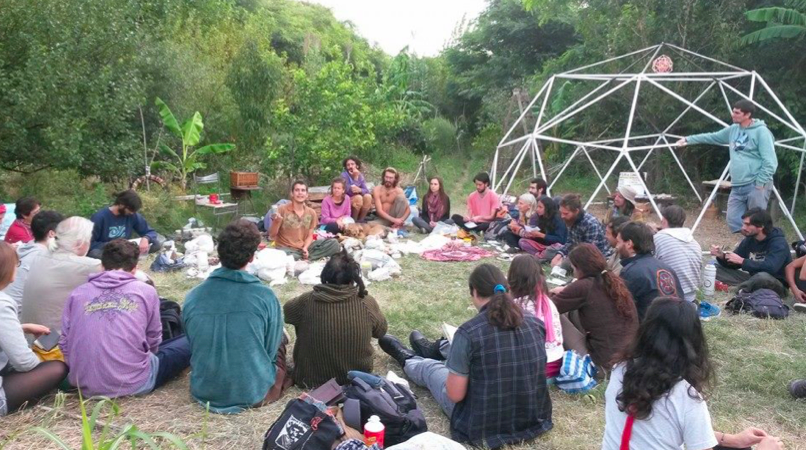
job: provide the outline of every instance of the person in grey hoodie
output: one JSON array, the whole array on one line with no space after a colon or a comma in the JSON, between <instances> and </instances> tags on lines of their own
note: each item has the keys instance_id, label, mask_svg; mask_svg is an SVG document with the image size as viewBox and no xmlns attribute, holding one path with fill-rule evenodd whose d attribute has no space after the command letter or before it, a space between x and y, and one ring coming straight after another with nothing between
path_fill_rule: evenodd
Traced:
<instances>
[{"instance_id":1,"label":"person in grey hoodie","mask_svg":"<svg viewBox=\"0 0 806 450\"><path fill-rule=\"evenodd\" d=\"M18 314L22 316L22 301L25 283L31 266L33 262L38 255L47 251L49 242L55 238L55 230L58 225L64 218L61 214L55 211L40 211L33 219L31 223L31 227L34 238L33 242L21 244L17 247L17 254L19 258L19 264L15 280L2 291L14 299L17 304L18 310Z\"/></svg>"},{"instance_id":2,"label":"person in grey hoodie","mask_svg":"<svg viewBox=\"0 0 806 450\"><path fill-rule=\"evenodd\" d=\"M733 124L718 132L699 134L682 138L676 144L681 147L691 144L725 145L729 147L730 159L731 192L728 200L727 221L732 233L738 233L742 228L742 216L748 209L757 208L766 209L772 189L772 180L778 164L774 146L774 137L763 121L752 117L756 109L754 104L747 100L740 100L733 104L731 116Z\"/></svg>"},{"instance_id":3,"label":"person in grey hoodie","mask_svg":"<svg viewBox=\"0 0 806 450\"><path fill-rule=\"evenodd\" d=\"M0 291L0 417L16 410L24 405L33 403L56 387L67 374L67 367L62 361L53 361L41 362L29 347L24 335L31 334L37 337L50 333L49 328L35 324L21 324L17 312L17 302L5 293ZM4 289L14 280L19 260L16 251L8 244L0 241L0 290Z\"/></svg>"},{"instance_id":4,"label":"person in grey hoodie","mask_svg":"<svg viewBox=\"0 0 806 450\"><path fill-rule=\"evenodd\" d=\"M716 279L732 286L738 285L748 281L752 278L760 282L759 278L776 279L781 285L781 290L785 293L786 280L785 271L786 266L791 262L791 254L784 233L778 228L774 228L772 220L768 212L754 207L742 215L743 223L741 232L745 237L733 252L725 252L716 246L711 246L711 253L718 261Z\"/></svg>"},{"instance_id":5,"label":"person in grey hoodie","mask_svg":"<svg viewBox=\"0 0 806 450\"><path fill-rule=\"evenodd\" d=\"M658 260L667 264L676 274L680 282L685 299L690 302L694 301L701 282L702 262L702 249L700 245L694 238L690 229L685 227L686 213L680 206L671 205L663 209L662 214L661 230L654 234L655 251L654 255Z\"/></svg>"}]
</instances>

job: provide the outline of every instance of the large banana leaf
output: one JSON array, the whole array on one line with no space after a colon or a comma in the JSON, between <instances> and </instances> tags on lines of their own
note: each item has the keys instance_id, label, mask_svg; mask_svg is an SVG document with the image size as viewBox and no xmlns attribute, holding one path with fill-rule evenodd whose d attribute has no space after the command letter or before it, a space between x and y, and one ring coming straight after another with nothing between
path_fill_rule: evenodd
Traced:
<instances>
[{"instance_id":1,"label":"large banana leaf","mask_svg":"<svg viewBox=\"0 0 806 450\"><path fill-rule=\"evenodd\" d=\"M202 116L198 111L182 125L182 137L184 146L194 146L198 144L200 140L203 127Z\"/></svg>"},{"instance_id":2,"label":"large banana leaf","mask_svg":"<svg viewBox=\"0 0 806 450\"><path fill-rule=\"evenodd\" d=\"M196 150L196 153L200 155L213 154L220 154L228 152L235 148L235 144L210 144L200 148Z\"/></svg>"},{"instance_id":3,"label":"large banana leaf","mask_svg":"<svg viewBox=\"0 0 806 450\"><path fill-rule=\"evenodd\" d=\"M775 39L789 39L797 37L806 32L806 26L790 25L772 25L744 36L740 42L744 45L753 44L753 43Z\"/></svg>"},{"instance_id":4,"label":"large banana leaf","mask_svg":"<svg viewBox=\"0 0 806 450\"><path fill-rule=\"evenodd\" d=\"M165 144L160 144L158 148L161 153L167 156L169 156L173 158L180 159L176 152Z\"/></svg>"},{"instance_id":5,"label":"large banana leaf","mask_svg":"<svg viewBox=\"0 0 806 450\"><path fill-rule=\"evenodd\" d=\"M772 22L772 26L779 25L806 25L806 14L800 12L794 9L778 7L770 7L766 8L761 8L745 12L745 14L748 20L756 22Z\"/></svg>"},{"instance_id":6,"label":"large banana leaf","mask_svg":"<svg viewBox=\"0 0 806 450\"><path fill-rule=\"evenodd\" d=\"M182 138L182 132L179 125L177 120L167 105L157 96L155 103L159 108L159 113L166 128L167 128L177 136Z\"/></svg>"}]
</instances>

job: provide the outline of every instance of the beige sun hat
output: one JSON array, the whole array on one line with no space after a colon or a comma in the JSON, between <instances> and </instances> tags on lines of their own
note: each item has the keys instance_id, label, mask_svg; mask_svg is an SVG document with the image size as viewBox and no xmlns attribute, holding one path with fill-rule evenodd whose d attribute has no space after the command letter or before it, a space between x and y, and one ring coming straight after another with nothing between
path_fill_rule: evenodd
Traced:
<instances>
[{"instance_id":1,"label":"beige sun hat","mask_svg":"<svg viewBox=\"0 0 806 450\"><path fill-rule=\"evenodd\" d=\"M632 186L619 186L617 190L627 201L634 205L636 204L636 196L639 194L636 188Z\"/></svg>"}]
</instances>

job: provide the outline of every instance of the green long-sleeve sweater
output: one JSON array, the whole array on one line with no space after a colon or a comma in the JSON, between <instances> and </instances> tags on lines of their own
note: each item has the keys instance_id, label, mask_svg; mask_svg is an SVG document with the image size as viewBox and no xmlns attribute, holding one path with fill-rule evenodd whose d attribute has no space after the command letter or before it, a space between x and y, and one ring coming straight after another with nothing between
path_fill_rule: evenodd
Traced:
<instances>
[{"instance_id":1,"label":"green long-sleeve sweater","mask_svg":"<svg viewBox=\"0 0 806 450\"><path fill-rule=\"evenodd\" d=\"M314 287L313 291L302 295L284 304L285 321L295 327L297 335L293 353L295 366L294 380L297 385L310 388L317 387L334 377L341 384L347 383L347 372L353 369L372 373L373 363L373 355L372 338L379 338L386 334L387 322L374 298L368 295L362 299L357 296L358 287L350 285L336 285L322 284Z\"/></svg>"},{"instance_id":2,"label":"green long-sleeve sweater","mask_svg":"<svg viewBox=\"0 0 806 450\"><path fill-rule=\"evenodd\" d=\"M731 182L733 186L744 186L752 183L758 186L762 186L772 181L773 176L777 168L778 162L774 147L774 139L770 131L762 120L754 119L748 127L744 128L738 124L734 124L716 132L693 135L686 138L688 144L700 144L723 145L729 146L730 156L730 168Z\"/></svg>"},{"instance_id":3,"label":"green long-sleeve sweater","mask_svg":"<svg viewBox=\"0 0 806 450\"><path fill-rule=\"evenodd\" d=\"M258 278L243 271L222 268L216 270L203 282L188 293L184 304L183 319L187 336L191 346L191 395L202 404L210 403L210 410L219 413L236 413L261 401L275 382L277 353L283 334L283 317L279 302L271 289L261 283Z\"/></svg>"}]
</instances>

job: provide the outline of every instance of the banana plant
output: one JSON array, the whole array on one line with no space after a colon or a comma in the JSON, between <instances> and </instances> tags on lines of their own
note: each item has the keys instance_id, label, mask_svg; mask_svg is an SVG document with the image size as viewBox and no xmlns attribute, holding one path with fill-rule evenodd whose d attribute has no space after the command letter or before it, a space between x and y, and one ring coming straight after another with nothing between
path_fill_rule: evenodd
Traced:
<instances>
[{"instance_id":1,"label":"banana plant","mask_svg":"<svg viewBox=\"0 0 806 450\"><path fill-rule=\"evenodd\" d=\"M231 151L235 148L234 144L219 143L215 144L209 144L199 148L194 148L199 144L204 126L201 114L197 111L180 126L178 121L167 105L158 96L155 102L158 107L163 124L170 132L180 138L182 145L181 151L177 152L164 144L159 145L160 153L169 158L171 161L156 161L152 164L153 168L168 170L176 174L183 192L187 187L187 177L197 170L208 167L204 162L199 161L200 157L212 154L223 154Z\"/></svg>"}]
</instances>

